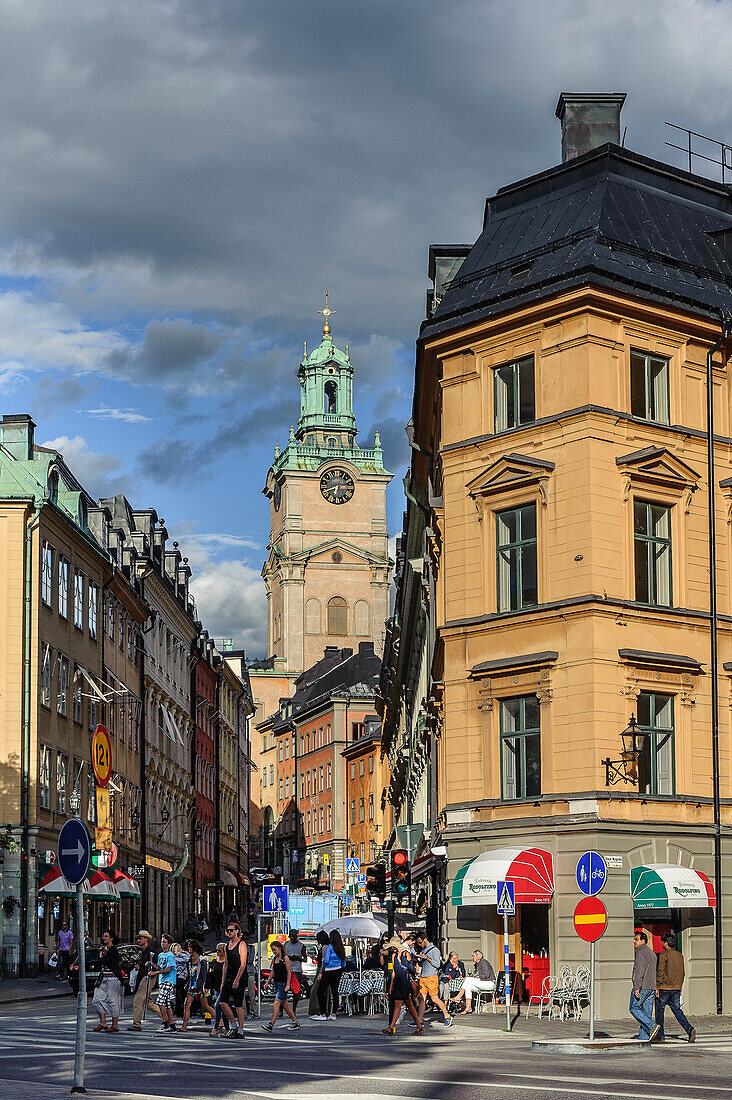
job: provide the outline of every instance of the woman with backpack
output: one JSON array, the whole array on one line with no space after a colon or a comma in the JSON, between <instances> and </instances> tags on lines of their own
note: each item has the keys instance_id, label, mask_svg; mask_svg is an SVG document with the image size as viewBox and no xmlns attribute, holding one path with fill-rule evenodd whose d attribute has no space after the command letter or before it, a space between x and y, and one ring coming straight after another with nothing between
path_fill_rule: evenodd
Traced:
<instances>
[{"instance_id":1,"label":"woman with backpack","mask_svg":"<svg viewBox=\"0 0 732 1100\"><path fill-rule=\"evenodd\" d=\"M330 1020L336 1021L339 998L338 989L346 958L345 950L341 936L338 930L334 929L330 934L328 946L324 949L321 980L318 987L318 997L320 1012L316 1019L320 1021ZM327 994L330 989L332 1000L330 1015L326 1015L327 1007Z\"/></svg>"}]
</instances>

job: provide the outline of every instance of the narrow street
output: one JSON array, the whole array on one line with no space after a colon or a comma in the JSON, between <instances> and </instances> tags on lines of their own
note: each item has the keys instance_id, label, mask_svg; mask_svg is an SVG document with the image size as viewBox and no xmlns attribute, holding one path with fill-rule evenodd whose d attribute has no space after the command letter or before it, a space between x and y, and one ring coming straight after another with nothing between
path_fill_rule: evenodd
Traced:
<instances>
[{"instance_id":1,"label":"narrow street","mask_svg":"<svg viewBox=\"0 0 732 1100\"><path fill-rule=\"evenodd\" d=\"M447 1034L438 1024L430 1025L420 1040L407 1033L393 1041L381 1036L378 1018L361 1021L345 1019L327 1027L304 1019L300 1033L294 1035L283 1029L267 1037L256 1022L247 1023L247 1038L239 1041L212 1040L201 1025L188 1034L159 1035L151 1022L141 1036L122 1031L114 1036L88 1033L85 1083L91 1097L200 1097L206 1100L232 1100L253 1096L290 1100L310 1096L328 1100L355 1095L364 1098L418 1097L433 1100L451 1097L474 1100L503 1095L522 1100L572 1096L579 1100L612 1097L634 1100L652 1096L658 1100L694 1100L731 1097L732 1035L702 1035L693 1048L677 1039L645 1052L564 1057L531 1052L530 1039L455 1025ZM69 1094L73 1067L74 1009L69 999L40 1009L37 1002L0 1015L0 1084L7 1098L49 1100Z\"/></svg>"}]
</instances>

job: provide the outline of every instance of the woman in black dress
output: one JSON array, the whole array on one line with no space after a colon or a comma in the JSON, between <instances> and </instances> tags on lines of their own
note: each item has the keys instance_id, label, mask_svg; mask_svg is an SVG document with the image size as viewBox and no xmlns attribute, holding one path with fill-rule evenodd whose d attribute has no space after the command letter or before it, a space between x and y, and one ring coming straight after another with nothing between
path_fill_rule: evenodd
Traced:
<instances>
[{"instance_id":1,"label":"woman in black dress","mask_svg":"<svg viewBox=\"0 0 732 1100\"><path fill-rule=\"evenodd\" d=\"M412 1002L412 982L410 971L413 967L408 950L398 939L394 938L385 944L393 965L391 980L388 991L390 1001L393 1005L391 1019L388 1027L381 1030L384 1035L396 1036L396 1026L402 1006L404 1003L416 1023L416 1035L423 1035L423 1029L416 1011Z\"/></svg>"}]
</instances>

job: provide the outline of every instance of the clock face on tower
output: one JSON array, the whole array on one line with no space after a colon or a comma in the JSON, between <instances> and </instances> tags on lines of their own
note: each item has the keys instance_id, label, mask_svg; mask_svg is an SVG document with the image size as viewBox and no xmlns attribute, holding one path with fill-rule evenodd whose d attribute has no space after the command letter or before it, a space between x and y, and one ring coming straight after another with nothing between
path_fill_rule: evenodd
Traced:
<instances>
[{"instance_id":1,"label":"clock face on tower","mask_svg":"<svg viewBox=\"0 0 732 1100\"><path fill-rule=\"evenodd\" d=\"M339 505L345 503L351 499L354 493L354 481L346 470L339 468L331 468L321 476L320 485L321 493L325 500L332 504Z\"/></svg>"}]
</instances>

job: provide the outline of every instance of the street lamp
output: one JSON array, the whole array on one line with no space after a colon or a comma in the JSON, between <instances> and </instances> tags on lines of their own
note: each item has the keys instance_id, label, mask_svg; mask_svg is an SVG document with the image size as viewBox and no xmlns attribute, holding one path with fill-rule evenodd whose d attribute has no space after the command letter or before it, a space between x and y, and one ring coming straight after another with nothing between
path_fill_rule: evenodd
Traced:
<instances>
[{"instance_id":1,"label":"street lamp","mask_svg":"<svg viewBox=\"0 0 732 1100\"><path fill-rule=\"evenodd\" d=\"M167 806L163 806L161 810L161 821L163 825L167 825L170 819L170 813Z\"/></svg>"},{"instance_id":2,"label":"street lamp","mask_svg":"<svg viewBox=\"0 0 732 1100\"><path fill-rule=\"evenodd\" d=\"M234 824L232 820L229 820L227 827L227 830L230 836L233 836L234 830Z\"/></svg>"},{"instance_id":3,"label":"street lamp","mask_svg":"<svg viewBox=\"0 0 732 1100\"><path fill-rule=\"evenodd\" d=\"M620 760L613 761L609 757L602 761L606 770L606 787L621 781L636 783L638 779L638 761L643 753L646 740L649 736L648 732L639 725L634 715L631 715L628 725L621 733L623 748Z\"/></svg>"},{"instance_id":4,"label":"street lamp","mask_svg":"<svg viewBox=\"0 0 732 1100\"><path fill-rule=\"evenodd\" d=\"M81 795L78 788L74 788L69 798L69 806L72 814L78 817L81 807Z\"/></svg>"}]
</instances>

